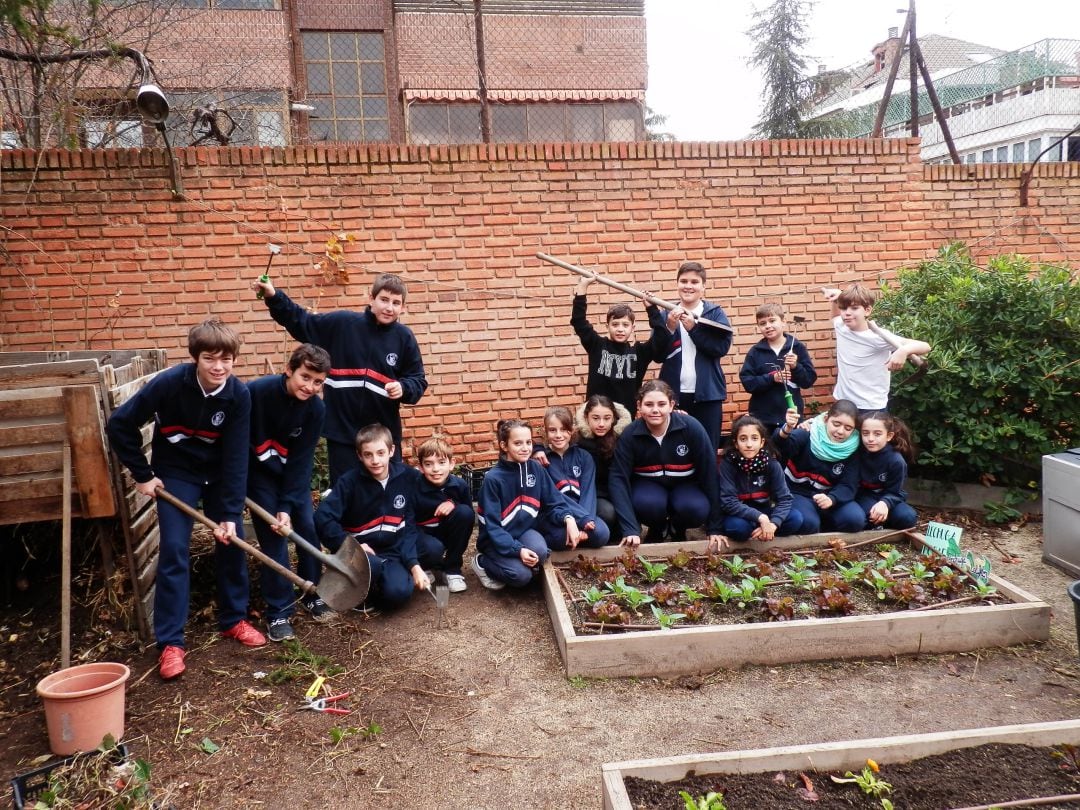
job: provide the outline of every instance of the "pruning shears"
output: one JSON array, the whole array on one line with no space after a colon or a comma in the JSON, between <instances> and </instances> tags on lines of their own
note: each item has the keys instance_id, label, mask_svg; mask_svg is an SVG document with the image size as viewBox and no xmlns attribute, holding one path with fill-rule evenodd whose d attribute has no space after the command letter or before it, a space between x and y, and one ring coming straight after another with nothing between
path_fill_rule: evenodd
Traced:
<instances>
[{"instance_id":1,"label":"pruning shears","mask_svg":"<svg viewBox=\"0 0 1080 810\"><path fill-rule=\"evenodd\" d=\"M351 714L351 709L328 705L348 697L352 694L347 692L342 694L314 699L306 698L307 703L301 710L310 710L318 712L339 715L346 715Z\"/></svg>"}]
</instances>

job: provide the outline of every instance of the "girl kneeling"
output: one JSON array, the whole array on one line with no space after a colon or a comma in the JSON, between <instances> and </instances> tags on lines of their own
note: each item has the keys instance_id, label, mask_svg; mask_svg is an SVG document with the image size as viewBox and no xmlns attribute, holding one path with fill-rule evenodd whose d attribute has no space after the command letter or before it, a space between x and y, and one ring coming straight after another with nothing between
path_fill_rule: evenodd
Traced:
<instances>
[{"instance_id":1,"label":"girl kneeling","mask_svg":"<svg viewBox=\"0 0 1080 810\"><path fill-rule=\"evenodd\" d=\"M857 407L849 400L837 400L825 415L814 418L809 430L797 429L798 413L795 409L787 411L787 421L774 435L778 449L786 458L785 473L793 498L792 510L802 514L802 533L816 533L820 531L856 532L863 528L866 516L854 500L858 481L858 461L855 455L859 445Z\"/></svg>"},{"instance_id":2,"label":"girl kneeling","mask_svg":"<svg viewBox=\"0 0 1080 810\"><path fill-rule=\"evenodd\" d=\"M718 547L728 545L723 533L716 469L716 456L712 441L702 425L691 416L673 412L675 398L672 389L663 381L653 380L643 385L639 394L638 405L640 417L629 425L619 438L610 474L609 484L622 537L621 545L636 546L641 542L641 523L649 526L649 540L660 540L666 526L670 524L676 540L684 538L687 529L704 525L711 545Z\"/></svg>"},{"instance_id":3,"label":"girl kneeling","mask_svg":"<svg viewBox=\"0 0 1080 810\"><path fill-rule=\"evenodd\" d=\"M731 433L732 438L719 468L720 492L721 505L725 514L723 523L724 533L729 539L740 542L751 540L771 541L777 535L784 536L797 534L803 525L801 512L791 510L793 499L785 480L783 468L770 452L766 428L760 420L752 416L745 415L735 420Z\"/></svg>"},{"instance_id":4,"label":"girl kneeling","mask_svg":"<svg viewBox=\"0 0 1080 810\"><path fill-rule=\"evenodd\" d=\"M545 531L556 548L573 548L589 539L596 525L561 495L539 463L531 459L533 444L531 428L522 419L502 420L497 427L500 459L494 468L485 474L478 499L478 523L477 553L472 562L474 573L486 588L497 590L508 584L517 587L528 585L550 553ZM551 524L558 528L554 531L548 529Z\"/></svg>"},{"instance_id":5,"label":"girl kneeling","mask_svg":"<svg viewBox=\"0 0 1080 810\"><path fill-rule=\"evenodd\" d=\"M557 489L567 500L577 504L584 515L595 527L586 541L581 544L587 547L598 547L608 544L610 532L606 522L596 517L597 510L596 466L591 454L573 442L574 422L569 409L563 406L551 406L544 413L544 427L546 442L540 452L534 452L534 457L545 469ZM559 545L563 527L558 524L552 524L553 531L546 529L544 533L550 548L561 550L566 545Z\"/></svg>"},{"instance_id":6,"label":"girl kneeling","mask_svg":"<svg viewBox=\"0 0 1080 810\"><path fill-rule=\"evenodd\" d=\"M907 464L914 460L914 447L909 430L902 421L885 412L877 411L863 417L860 430L863 447L859 457L860 480L856 501L864 512L867 525L872 528L906 529L914 527L917 522L917 513L906 501L907 496L903 488L907 475Z\"/></svg>"}]
</instances>

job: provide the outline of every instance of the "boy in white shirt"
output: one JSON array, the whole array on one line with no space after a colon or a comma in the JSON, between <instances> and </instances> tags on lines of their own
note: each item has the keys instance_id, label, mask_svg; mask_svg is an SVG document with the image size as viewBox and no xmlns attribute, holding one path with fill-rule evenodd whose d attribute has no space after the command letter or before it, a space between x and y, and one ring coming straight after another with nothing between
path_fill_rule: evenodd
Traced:
<instances>
[{"instance_id":1,"label":"boy in white shirt","mask_svg":"<svg viewBox=\"0 0 1080 810\"><path fill-rule=\"evenodd\" d=\"M887 410L891 381L891 371L901 369L910 356L928 354L932 347L926 342L904 338L879 327L872 329L869 321L877 297L872 291L860 284L855 284L843 291L833 288L822 289L826 299L832 302L833 322L837 345L837 377L833 392L834 400L846 399L855 403L861 413L877 410Z\"/></svg>"}]
</instances>

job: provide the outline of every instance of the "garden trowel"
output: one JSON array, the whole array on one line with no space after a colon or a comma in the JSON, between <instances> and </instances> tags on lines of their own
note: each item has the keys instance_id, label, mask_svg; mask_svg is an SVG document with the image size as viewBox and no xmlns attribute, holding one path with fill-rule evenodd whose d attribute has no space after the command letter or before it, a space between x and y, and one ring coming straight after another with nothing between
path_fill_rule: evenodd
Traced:
<instances>
[{"instance_id":1,"label":"garden trowel","mask_svg":"<svg viewBox=\"0 0 1080 810\"><path fill-rule=\"evenodd\" d=\"M437 628L443 628L445 621L445 610L448 605L449 599L449 589L445 572L437 571L432 573L435 581L433 587L429 582L428 591L435 598L437 612L436 625Z\"/></svg>"}]
</instances>

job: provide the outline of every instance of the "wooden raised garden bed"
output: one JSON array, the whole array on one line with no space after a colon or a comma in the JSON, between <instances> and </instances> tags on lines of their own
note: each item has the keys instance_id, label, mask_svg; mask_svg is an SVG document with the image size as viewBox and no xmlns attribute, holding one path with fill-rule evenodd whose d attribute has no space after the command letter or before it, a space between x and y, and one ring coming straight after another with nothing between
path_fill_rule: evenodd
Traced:
<instances>
[{"instance_id":1,"label":"wooden raised garden bed","mask_svg":"<svg viewBox=\"0 0 1080 810\"><path fill-rule=\"evenodd\" d=\"M634 777L665 783L678 782L689 777L722 774L772 774L782 772L796 780L799 773L807 773L816 785L828 780L824 773L860 772L869 758L882 766L995 743L1039 747L1080 744L1080 720L1061 721L981 728L818 744L679 756L604 764L602 768L603 790L603 807L607 810L632 810L633 806L627 791L626 777ZM873 807L880 806L875 800L865 796L865 801L857 806ZM888 767L882 767L882 777L888 777ZM978 775L972 771L970 778L978 783Z\"/></svg>"},{"instance_id":2,"label":"wooden raised garden bed","mask_svg":"<svg viewBox=\"0 0 1080 810\"><path fill-rule=\"evenodd\" d=\"M560 569L580 556L607 562L623 556L624 548L608 547L602 549L552 553L543 570L545 597L567 676L606 677L651 676L672 677L752 664L772 665L783 663L851 658L878 658L906 654L955 652L1048 640L1051 608L1046 603L994 575L988 583L997 591L987 605L977 599L928 610L901 610L863 615L727 624L679 625L671 629L646 629L600 630L581 621L571 603L579 595ZM767 545L755 543L734 549L746 558L771 548L787 551L827 549L835 533L781 538ZM866 532L843 537L850 545L879 537L911 555L921 550L921 534ZM672 544L653 544L640 548L639 554L655 560L666 559L681 549L696 555L706 554L705 541ZM637 614L651 618L648 607Z\"/></svg>"}]
</instances>

